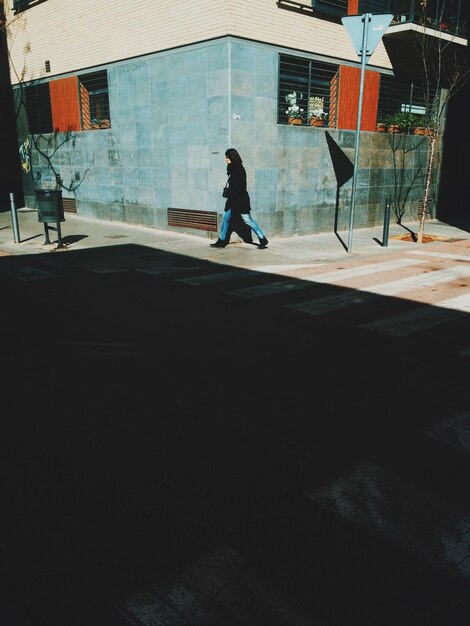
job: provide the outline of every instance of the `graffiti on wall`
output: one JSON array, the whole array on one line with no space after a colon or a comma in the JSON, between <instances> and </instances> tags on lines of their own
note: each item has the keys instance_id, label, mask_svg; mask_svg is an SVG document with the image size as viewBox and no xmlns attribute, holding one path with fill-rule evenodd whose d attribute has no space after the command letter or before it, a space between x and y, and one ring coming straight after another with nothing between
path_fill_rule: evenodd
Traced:
<instances>
[{"instance_id":1,"label":"graffiti on wall","mask_svg":"<svg viewBox=\"0 0 470 626\"><path fill-rule=\"evenodd\" d=\"M31 169L31 159L30 142L28 137L21 145L19 149L21 167L25 173L29 173Z\"/></svg>"}]
</instances>

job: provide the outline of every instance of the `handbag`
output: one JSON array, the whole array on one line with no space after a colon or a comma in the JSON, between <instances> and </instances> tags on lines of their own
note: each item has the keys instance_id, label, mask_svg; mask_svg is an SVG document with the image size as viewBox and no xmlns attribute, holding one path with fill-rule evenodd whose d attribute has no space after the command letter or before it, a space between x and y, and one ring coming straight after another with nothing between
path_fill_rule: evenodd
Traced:
<instances>
[{"instance_id":1,"label":"handbag","mask_svg":"<svg viewBox=\"0 0 470 626\"><path fill-rule=\"evenodd\" d=\"M228 180L227 178L227 182L224 188L223 189L222 195L224 198L228 198L229 196L229 191Z\"/></svg>"}]
</instances>

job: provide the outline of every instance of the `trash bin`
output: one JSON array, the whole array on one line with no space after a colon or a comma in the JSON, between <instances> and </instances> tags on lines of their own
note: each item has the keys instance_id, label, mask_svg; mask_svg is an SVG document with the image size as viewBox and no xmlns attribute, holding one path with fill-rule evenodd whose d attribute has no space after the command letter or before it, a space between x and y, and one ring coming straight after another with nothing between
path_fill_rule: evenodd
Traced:
<instances>
[{"instance_id":1,"label":"trash bin","mask_svg":"<svg viewBox=\"0 0 470 626\"><path fill-rule=\"evenodd\" d=\"M62 190L44 189L46 190L35 190L38 215L38 221L42 223L56 223L65 221L62 196Z\"/></svg>"}]
</instances>

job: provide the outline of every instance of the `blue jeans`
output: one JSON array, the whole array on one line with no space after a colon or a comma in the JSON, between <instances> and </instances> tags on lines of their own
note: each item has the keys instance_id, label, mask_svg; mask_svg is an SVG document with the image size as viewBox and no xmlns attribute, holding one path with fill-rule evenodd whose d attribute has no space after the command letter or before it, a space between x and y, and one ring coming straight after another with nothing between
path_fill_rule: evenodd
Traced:
<instances>
[{"instance_id":1,"label":"blue jeans","mask_svg":"<svg viewBox=\"0 0 470 626\"><path fill-rule=\"evenodd\" d=\"M251 216L251 213L242 213L241 216L244 222L254 231L257 236L261 239L265 238L265 236L259 225L255 222ZM224 212L220 232L220 240L226 241L229 228L229 224L231 215L231 210L229 209Z\"/></svg>"}]
</instances>

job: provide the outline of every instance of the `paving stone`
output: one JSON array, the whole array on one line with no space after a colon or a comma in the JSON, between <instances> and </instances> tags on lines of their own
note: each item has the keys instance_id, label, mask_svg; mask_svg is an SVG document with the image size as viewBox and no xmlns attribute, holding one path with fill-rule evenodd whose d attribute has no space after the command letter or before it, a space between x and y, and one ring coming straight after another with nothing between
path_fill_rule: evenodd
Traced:
<instances>
[{"instance_id":1,"label":"paving stone","mask_svg":"<svg viewBox=\"0 0 470 626\"><path fill-rule=\"evenodd\" d=\"M418 491L403 484L390 472L369 462L356 468L350 473L328 484L310 495L314 500L346 519L383 536L389 541L400 545L429 562L440 570L449 570L470 581L470 555L468 550L470 534L470 514L448 509L447 503L441 503L433 496L424 492Z\"/></svg>"},{"instance_id":2,"label":"paving stone","mask_svg":"<svg viewBox=\"0 0 470 626\"><path fill-rule=\"evenodd\" d=\"M219 626L287 626L322 626L322 622L307 621L270 592L252 572L239 554L224 544L218 544L210 548L169 581L157 583L125 600L120 606L121 610L132 619L133 623L145 626L186 626L190 625Z\"/></svg>"}]
</instances>

